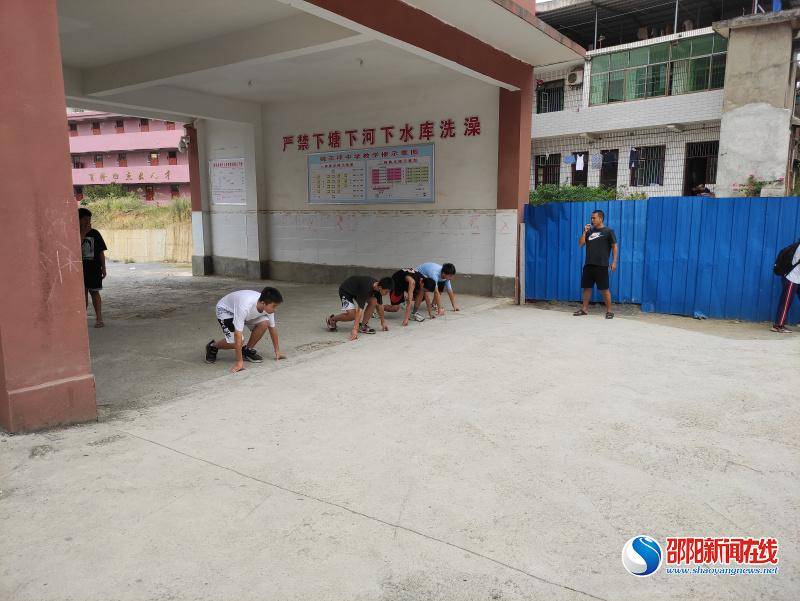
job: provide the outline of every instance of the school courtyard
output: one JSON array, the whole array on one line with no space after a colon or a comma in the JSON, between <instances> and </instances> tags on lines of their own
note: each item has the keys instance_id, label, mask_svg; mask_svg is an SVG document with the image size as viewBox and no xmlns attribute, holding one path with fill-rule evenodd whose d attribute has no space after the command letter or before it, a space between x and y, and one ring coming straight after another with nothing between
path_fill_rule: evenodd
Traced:
<instances>
[{"instance_id":1,"label":"school courtyard","mask_svg":"<svg viewBox=\"0 0 800 601\"><path fill-rule=\"evenodd\" d=\"M112 264L104 295L107 328L89 331L99 410L98 422L23 435L0 434L0 598L7 600L144 600L223 599L372 600L795 599L798 588L798 466L800 334L778 337L761 325L642 315L623 307L612 322L600 315L573 318L569 306L519 306L483 297L461 296L462 312L403 328L397 315L389 316L390 331L346 343L346 332L327 333L321 321L337 307L335 286L277 283L287 300L276 315L286 361L269 361L269 340L260 343L267 361L230 375L230 354L211 366L203 363L203 345L217 333L213 303L231 288L262 287L265 282L189 276L189 270L169 266ZM778 575L673 575L662 570L647 579L626 573L620 559L624 542L641 533L660 539L680 535L775 537L780 543Z\"/></svg>"}]
</instances>

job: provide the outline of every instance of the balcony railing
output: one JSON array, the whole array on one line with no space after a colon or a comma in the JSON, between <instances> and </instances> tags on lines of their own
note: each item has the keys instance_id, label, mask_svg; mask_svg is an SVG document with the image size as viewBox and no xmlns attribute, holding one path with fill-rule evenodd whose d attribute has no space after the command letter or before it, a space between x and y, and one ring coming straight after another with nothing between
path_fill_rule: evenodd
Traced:
<instances>
[{"instance_id":1,"label":"balcony railing","mask_svg":"<svg viewBox=\"0 0 800 601\"><path fill-rule=\"evenodd\" d=\"M69 138L70 154L77 154L114 151L143 150L167 148L177 148L183 133L182 129L149 132L111 133L100 135L90 135L74 136Z\"/></svg>"}]
</instances>

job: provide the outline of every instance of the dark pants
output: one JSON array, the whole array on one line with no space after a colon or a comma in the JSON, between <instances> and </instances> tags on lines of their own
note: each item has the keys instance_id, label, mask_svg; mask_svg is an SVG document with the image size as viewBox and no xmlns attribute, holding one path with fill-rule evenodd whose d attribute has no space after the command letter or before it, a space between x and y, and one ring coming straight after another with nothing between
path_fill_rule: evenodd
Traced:
<instances>
[{"instance_id":1,"label":"dark pants","mask_svg":"<svg viewBox=\"0 0 800 601\"><path fill-rule=\"evenodd\" d=\"M778 305L776 317L774 325L781 327L785 325L792 302L795 296L800 297L800 286L792 282L788 279L784 277L782 280L783 288Z\"/></svg>"}]
</instances>

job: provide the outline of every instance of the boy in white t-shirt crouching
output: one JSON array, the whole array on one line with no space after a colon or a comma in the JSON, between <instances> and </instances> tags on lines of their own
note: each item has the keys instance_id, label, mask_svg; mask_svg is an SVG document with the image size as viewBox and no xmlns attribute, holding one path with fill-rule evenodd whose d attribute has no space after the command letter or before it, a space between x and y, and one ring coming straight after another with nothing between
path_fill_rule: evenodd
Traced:
<instances>
[{"instance_id":1,"label":"boy in white t-shirt crouching","mask_svg":"<svg viewBox=\"0 0 800 601\"><path fill-rule=\"evenodd\" d=\"M242 370L244 361L259 363L264 359L254 348L265 332L269 330L275 353L276 360L285 359L284 355L280 353L278 335L275 325L275 311L278 305L283 302L283 297L277 289L272 287L265 287L260 293L252 290L242 290L233 292L223 297L216 305L216 316L225 337L219 340L209 342L206 346L206 363L216 363L218 349L234 349L236 356L236 362L230 371L235 373ZM244 325L251 331L247 344L243 345L243 335Z\"/></svg>"}]
</instances>

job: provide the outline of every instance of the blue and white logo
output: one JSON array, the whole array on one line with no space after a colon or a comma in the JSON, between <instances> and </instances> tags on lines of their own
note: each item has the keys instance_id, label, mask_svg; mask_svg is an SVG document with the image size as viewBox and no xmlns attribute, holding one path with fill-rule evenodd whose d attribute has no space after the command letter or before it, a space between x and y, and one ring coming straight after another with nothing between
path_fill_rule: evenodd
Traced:
<instances>
[{"instance_id":1,"label":"blue and white logo","mask_svg":"<svg viewBox=\"0 0 800 601\"><path fill-rule=\"evenodd\" d=\"M623 547L622 554L622 561L623 565L628 572L635 576L647 576L656 572L659 568L662 562L662 551L661 547L657 541L651 537L646 535L638 535L628 540Z\"/></svg>"}]
</instances>

